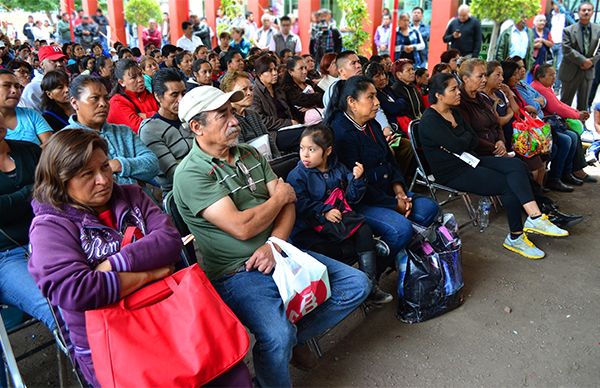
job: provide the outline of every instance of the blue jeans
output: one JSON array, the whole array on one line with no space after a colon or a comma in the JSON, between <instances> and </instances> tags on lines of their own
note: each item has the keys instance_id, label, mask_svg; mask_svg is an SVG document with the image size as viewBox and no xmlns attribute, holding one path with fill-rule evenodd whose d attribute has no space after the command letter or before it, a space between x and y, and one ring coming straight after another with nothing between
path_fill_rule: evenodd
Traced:
<instances>
[{"instance_id":1,"label":"blue jeans","mask_svg":"<svg viewBox=\"0 0 600 388\"><path fill-rule=\"evenodd\" d=\"M394 257L397 253L406 248L413 236L413 230L411 221L420 225L429 226L434 221L440 210L439 205L433 200L427 197L419 196L415 196L411 193L407 195L413 198L412 212L409 216L408 219L395 210L388 208L358 204L355 210L364 215L366 221L376 235L379 235L387 243L390 248L390 257Z\"/></svg>"},{"instance_id":2,"label":"blue jeans","mask_svg":"<svg viewBox=\"0 0 600 388\"><path fill-rule=\"evenodd\" d=\"M27 268L27 261L25 253L26 247L19 247L0 252L0 303L10 305L16 307L45 324L50 330L54 330L56 326L49 306L46 300L42 295ZM5 386L6 380L4 367L0 365L0 386ZM0 358L2 353L0 348Z\"/></svg>"},{"instance_id":3,"label":"blue jeans","mask_svg":"<svg viewBox=\"0 0 600 388\"><path fill-rule=\"evenodd\" d=\"M246 327L254 334L256 341L253 351L253 360L258 385L264 387L291 386L289 367L293 347L297 344L303 344L333 327L353 311L366 299L370 292L370 284L365 274L356 269L320 254L309 251L307 252L327 267L331 289L331 297L324 303L294 325L286 317L282 300L272 276L257 271L241 272L225 276L213 282L215 288L226 303Z\"/></svg>"},{"instance_id":4,"label":"blue jeans","mask_svg":"<svg viewBox=\"0 0 600 388\"><path fill-rule=\"evenodd\" d=\"M569 130L556 130L556 136L553 140L552 155L548 179L553 180L559 180L563 175L573 173L573 162L577 147L578 138L576 134Z\"/></svg>"},{"instance_id":5,"label":"blue jeans","mask_svg":"<svg viewBox=\"0 0 600 388\"><path fill-rule=\"evenodd\" d=\"M554 43L554 44L552 48L552 52L555 59L554 65L557 72L559 68L563 58L562 45L561 43ZM561 83L557 76L555 83L554 84L554 89L556 89L560 88L561 84Z\"/></svg>"}]
</instances>

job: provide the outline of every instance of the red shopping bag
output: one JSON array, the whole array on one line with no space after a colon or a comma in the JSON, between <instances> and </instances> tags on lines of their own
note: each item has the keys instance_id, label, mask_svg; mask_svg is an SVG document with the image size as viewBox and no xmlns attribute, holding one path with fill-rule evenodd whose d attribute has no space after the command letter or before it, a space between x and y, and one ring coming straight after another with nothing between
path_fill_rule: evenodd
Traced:
<instances>
[{"instance_id":1,"label":"red shopping bag","mask_svg":"<svg viewBox=\"0 0 600 388\"><path fill-rule=\"evenodd\" d=\"M222 374L245 357L249 346L249 340L246 330L233 313L221 299L197 263L166 278L146 286L115 304L99 309L86 311L86 329L97 379L103 387L199 387Z\"/></svg>"}]
</instances>

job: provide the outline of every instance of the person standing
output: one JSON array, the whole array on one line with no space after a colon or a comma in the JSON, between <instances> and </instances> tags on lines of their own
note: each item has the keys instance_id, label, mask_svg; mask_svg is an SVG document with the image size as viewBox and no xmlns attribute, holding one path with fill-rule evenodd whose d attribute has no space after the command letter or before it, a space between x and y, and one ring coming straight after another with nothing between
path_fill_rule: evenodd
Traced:
<instances>
[{"instance_id":1,"label":"person standing","mask_svg":"<svg viewBox=\"0 0 600 388\"><path fill-rule=\"evenodd\" d=\"M169 44L170 42L170 29L169 16L167 12L163 12L163 18L161 32L162 32L163 44Z\"/></svg>"},{"instance_id":2,"label":"person standing","mask_svg":"<svg viewBox=\"0 0 600 388\"><path fill-rule=\"evenodd\" d=\"M104 50L108 50L107 41L108 28L109 22L107 18L103 14L103 10L99 8L96 10L96 14L91 17L94 22L96 23L98 31L98 39L102 46Z\"/></svg>"},{"instance_id":3,"label":"person standing","mask_svg":"<svg viewBox=\"0 0 600 388\"><path fill-rule=\"evenodd\" d=\"M451 48L457 49L463 57L479 57L482 43L482 39L481 24L479 20L471 16L469 6L463 4L458 9L458 15L449 24L444 34L443 41L450 44Z\"/></svg>"},{"instance_id":4,"label":"person standing","mask_svg":"<svg viewBox=\"0 0 600 388\"><path fill-rule=\"evenodd\" d=\"M273 51L277 54L280 54L282 50L287 49L291 50L294 55L300 55L302 50L302 45L299 37L295 34L291 32L291 24L292 26L291 18L287 16L280 17L280 32L274 34L269 47L269 51Z\"/></svg>"},{"instance_id":5,"label":"person standing","mask_svg":"<svg viewBox=\"0 0 600 388\"><path fill-rule=\"evenodd\" d=\"M257 31L257 40L256 44L259 48L263 49L267 49L269 48L274 35L276 31L271 27L272 23L272 19L270 15L265 13L261 18L261 22L262 24L261 28Z\"/></svg>"},{"instance_id":6,"label":"person standing","mask_svg":"<svg viewBox=\"0 0 600 388\"><path fill-rule=\"evenodd\" d=\"M554 43L552 48L552 52L554 59L554 66L556 70L558 70L563 58L562 43L563 31L568 24L566 14L562 12L562 10L559 4L554 3L551 11L547 16L548 27L550 30L550 34ZM557 92L560 88L561 82L557 78L555 82L554 89Z\"/></svg>"},{"instance_id":7,"label":"person standing","mask_svg":"<svg viewBox=\"0 0 600 388\"><path fill-rule=\"evenodd\" d=\"M421 50L417 51L417 55L419 55L421 59L422 66L426 66L428 59L428 45L430 34L430 27L423 22L423 8L418 6L413 8L412 12L412 16L411 27L417 29L421 35L425 43L425 48Z\"/></svg>"},{"instance_id":8,"label":"person standing","mask_svg":"<svg viewBox=\"0 0 600 388\"><path fill-rule=\"evenodd\" d=\"M86 15L84 15L81 23L75 29L74 34L76 38L76 43L78 43L86 50L91 49L92 44L97 40L98 34L98 26Z\"/></svg>"},{"instance_id":9,"label":"person standing","mask_svg":"<svg viewBox=\"0 0 600 388\"><path fill-rule=\"evenodd\" d=\"M254 20L254 16L253 12L248 11L246 14L246 19L243 27L244 27L246 37L252 42L250 43L256 44L258 37L257 39L258 28L256 23Z\"/></svg>"},{"instance_id":10,"label":"person standing","mask_svg":"<svg viewBox=\"0 0 600 388\"><path fill-rule=\"evenodd\" d=\"M425 43L421 35L417 29L410 27L410 16L406 13L400 13L398 20L398 29L396 33L395 50L395 59L410 59L415 65L415 67L419 67L423 66L421 56L417 53L425 48Z\"/></svg>"},{"instance_id":11,"label":"person standing","mask_svg":"<svg viewBox=\"0 0 600 388\"><path fill-rule=\"evenodd\" d=\"M31 46L34 42L34 37L32 29L34 26L34 19L32 15L30 15L29 14L27 23L24 24L23 29L23 33L26 37Z\"/></svg>"},{"instance_id":12,"label":"person standing","mask_svg":"<svg viewBox=\"0 0 600 388\"><path fill-rule=\"evenodd\" d=\"M154 44L156 48L161 48L162 42L162 37L161 33L158 29L157 21L151 18L148 23L148 28L145 28L142 33L142 39L143 47L147 47L150 44Z\"/></svg>"},{"instance_id":13,"label":"person standing","mask_svg":"<svg viewBox=\"0 0 600 388\"><path fill-rule=\"evenodd\" d=\"M534 38L532 30L527 27L525 19L522 19L501 33L497 47L495 59L500 62L516 56L523 58L527 70L530 70L533 62Z\"/></svg>"},{"instance_id":14,"label":"person standing","mask_svg":"<svg viewBox=\"0 0 600 388\"><path fill-rule=\"evenodd\" d=\"M375 46L377 47L378 55L389 54L390 52L389 47L389 43L391 35L391 16L388 14L384 14L382 17L382 22L381 26L377 27L374 39Z\"/></svg>"},{"instance_id":15,"label":"person standing","mask_svg":"<svg viewBox=\"0 0 600 388\"><path fill-rule=\"evenodd\" d=\"M62 13L61 18L57 24L57 31L58 43L60 44L71 43L70 25L68 17L68 13Z\"/></svg>"},{"instance_id":16,"label":"person standing","mask_svg":"<svg viewBox=\"0 0 600 388\"><path fill-rule=\"evenodd\" d=\"M558 78L562 81L562 88L561 101L570 106L576 93L577 95L577 110L587 110L591 84L594 78L594 65L600 58L597 48L600 37L600 25L591 23L591 18L594 11L593 5L587 1L580 4L578 11L579 17L579 22L564 29L563 38L563 60L559 68Z\"/></svg>"},{"instance_id":17,"label":"person standing","mask_svg":"<svg viewBox=\"0 0 600 388\"><path fill-rule=\"evenodd\" d=\"M193 29L192 24L185 20L182 24L183 36L177 40L176 46L181 48L187 51L194 52L197 46L202 45L202 40L198 37L193 34Z\"/></svg>"}]
</instances>

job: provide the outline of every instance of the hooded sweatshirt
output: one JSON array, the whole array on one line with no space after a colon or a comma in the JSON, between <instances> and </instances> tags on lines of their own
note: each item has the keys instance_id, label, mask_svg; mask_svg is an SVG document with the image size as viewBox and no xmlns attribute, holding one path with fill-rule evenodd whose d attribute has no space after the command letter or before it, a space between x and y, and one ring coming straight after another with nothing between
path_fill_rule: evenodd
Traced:
<instances>
[{"instance_id":1,"label":"hooded sweatshirt","mask_svg":"<svg viewBox=\"0 0 600 388\"><path fill-rule=\"evenodd\" d=\"M119 301L120 291L118 272L143 272L178 262L182 244L179 234L168 218L137 185L120 186L114 185L110 205L117 223L118 231L102 224L96 215L70 205L63 205L58 209L48 204L31 201L35 215L30 229L31 257L28 264L30 272L44 296L48 298L53 306L58 306L68 329L68 335L74 347L75 356L86 379L93 385L97 385L85 328L85 311L103 307ZM122 234L128 226L137 226L145 236L121 249ZM95 266L108 259L113 269L109 272L96 271Z\"/></svg>"},{"instance_id":2,"label":"hooded sweatshirt","mask_svg":"<svg viewBox=\"0 0 600 388\"><path fill-rule=\"evenodd\" d=\"M115 183L120 184L135 184L138 180L147 182L150 181L160 173L158 160L155 154L145 146L138 136L127 127L123 125L105 123L98 134L108 142L108 158L117 160L121 163L122 171L115 174ZM77 128L89 130L94 130L80 123L76 119L76 115L69 117L69 125L63 129L72 129Z\"/></svg>"}]
</instances>

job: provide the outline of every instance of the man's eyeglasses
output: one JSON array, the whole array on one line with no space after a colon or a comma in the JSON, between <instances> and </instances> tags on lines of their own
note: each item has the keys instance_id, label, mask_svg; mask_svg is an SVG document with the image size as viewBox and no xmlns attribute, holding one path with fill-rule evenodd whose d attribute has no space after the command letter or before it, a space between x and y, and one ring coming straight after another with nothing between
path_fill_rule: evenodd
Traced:
<instances>
[{"instance_id":1,"label":"man's eyeglasses","mask_svg":"<svg viewBox=\"0 0 600 388\"><path fill-rule=\"evenodd\" d=\"M247 183L247 187L251 190L250 191L254 193L256 190L256 184L250 173L250 172L246 166L239 160L237 161L236 162L236 166L244 175Z\"/></svg>"}]
</instances>

